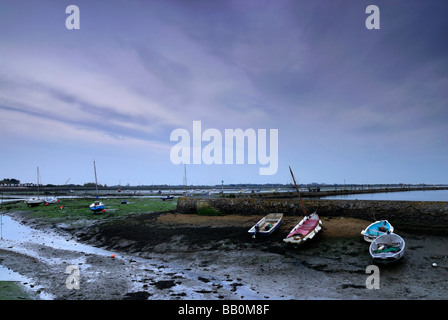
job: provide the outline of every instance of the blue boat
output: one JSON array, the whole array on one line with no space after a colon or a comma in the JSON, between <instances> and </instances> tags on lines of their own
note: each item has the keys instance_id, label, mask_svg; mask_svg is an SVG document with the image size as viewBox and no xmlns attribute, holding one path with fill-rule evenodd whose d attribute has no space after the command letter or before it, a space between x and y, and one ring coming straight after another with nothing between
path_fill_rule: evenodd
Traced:
<instances>
[{"instance_id":1,"label":"blue boat","mask_svg":"<svg viewBox=\"0 0 448 320\"><path fill-rule=\"evenodd\" d=\"M95 176L96 192L97 196L96 197L96 201L89 206L90 208L94 213L105 212L105 204L100 201L99 200L98 184L97 180L96 165L94 160L94 170Z\"/></svg>"},{"instance_id":2,"label":"blue boat","mask_svg":"<svg viewBox=\"0 0 448 320\"><path fill-rule=\"evenodd\" d=\"M96 201L90 205L90 209L94 212L99 212L105 210L105 204L100 201Z\"/></svg>"},{"instance_id":3,"label":"blue boat","mask_svg":"<svg viewBox=\"0 0 448 320\"><path fill-rule=\"evenodd\" d=\"M379 220L369 225L365 230L361 231L361 235L365 236L364 237L364 241L371 242L380 236L389 232L392 233L394 230L393 226L386 220Z\"/></svg>"}]
</instances>

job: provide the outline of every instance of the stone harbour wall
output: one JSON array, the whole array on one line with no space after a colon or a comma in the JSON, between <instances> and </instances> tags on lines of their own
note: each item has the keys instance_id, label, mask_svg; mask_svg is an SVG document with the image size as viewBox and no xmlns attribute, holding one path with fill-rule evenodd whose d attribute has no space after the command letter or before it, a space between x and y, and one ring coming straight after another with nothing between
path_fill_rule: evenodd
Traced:
<instances>
[{"instance_id":1,"label":"stone harbour wall","mask_svg":"<svg viewBox=\"0 0 448 320\"><path fill-rule=\"evenodd\" d=\"M391 222L411 224L431 224L448 227L448 202L434 201L388 201L366 200L336 200L314 199L304 199L303 203L308 214L317 210L318 214L323 217L350 217L364 219L370 221L383 219L387 219ZM276 212L282 213L285 215L303 215L303 211L298 199L267 199L245 198L207 198L179 197L177 205L177 211L181 213L190 214L217 215L239 214L240 215L261 215Z\"/></svg>"}]
</instances>

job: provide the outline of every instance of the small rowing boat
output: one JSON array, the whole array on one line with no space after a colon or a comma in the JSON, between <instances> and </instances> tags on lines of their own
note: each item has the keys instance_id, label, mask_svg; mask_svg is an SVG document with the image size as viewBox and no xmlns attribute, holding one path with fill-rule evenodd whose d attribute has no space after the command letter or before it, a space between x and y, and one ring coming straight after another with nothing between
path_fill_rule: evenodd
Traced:
<instances>
[{"instance_id":1,"label":"small rowing boat","mask_svg":"<svg viewBox=\"0 0 448 320\"><path fill-rule=\"evenodd\" d=\"M398 235L394 233L389 232L380 236L373 240L369 248L369 252L374 262L384 263L388 263L393 262L398 260L404 256L405 248L405 241Z\"/></svg>"},{"instance_id":2,"label":"small rowing boat","mask_svg":"<svg viewBox=\"0 0 448 320\"><path fill-rule=\"evenodd\" d=\"M361 235L365 236L364 237L364 241L371 242L378 237L389 232L393 232L394 230L393 226L386 220L379 220L369 225L365 230L361 231Z\"/></svg>"},{"instance_id":3,"label":"small rowing boat","mask_svg":"<svg viewBox=\"0 0 448 320\"><path fill-rule=\"evenodd\" d=\"M291 231L283 241L287 243L300 244L304 242L313 238L322 228L322 223L317 214L318 213L314 213L310 215L303 218Z\"/></svg>"},{"instance_id":4,"label":"small rowing boat","mask_svg":"<svg viewBox=\"0 0 448 320\"><path fill-rule=\"evenodd\" d=\"M301 198L299 190L293 173L291 168L289 167L290 171L296 190L297 191L302 208L304 214L304 218L295 226L283 241L287 243L300 244L308 240L313 238L318 232L322 230L322 222L316 212L312 213L311 215L307 215L305 207Z\"/></svg>"},{"instance_id":5,"label":"small rowing boat","mask_svg":"<svg viewBox=\"0 0 448 320\"><path fill-rule=\"evenodd\" d=\"M270 213L257 222L248 232L253 235L253 239L254 238L259 235L262 236L267 236L271 234L278 228L281 223L283 217L283 213Z\"/></svg>"}]
</instances>

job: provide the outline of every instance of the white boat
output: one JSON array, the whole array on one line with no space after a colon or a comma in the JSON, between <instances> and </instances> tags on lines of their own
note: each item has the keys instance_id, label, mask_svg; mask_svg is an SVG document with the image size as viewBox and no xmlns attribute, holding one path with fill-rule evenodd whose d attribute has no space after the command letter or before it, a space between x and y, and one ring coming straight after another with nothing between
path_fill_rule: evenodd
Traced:
<instances>
[{"instance_id":1,"label":"white boat","mask_svg":"<svg viewBox=\"0 0 448 320\"><path fill-rule=\"evenodd\" d=\"M372 241L369 248L369 252L374 262L384 263L388 263L393 262L398 260L404 256L405 248L405 241L398 235L394 233L389 232L378 237Z\"/></svg>"},{"instance_id":2,"label":"white boat","mask_svg":"<svg viewBox=\"0 0 448 320\"><path fill-rule=\"evenodd\" d=\"M38 206L43 203L44 203L44 199L41 199L40 196L39 180L40 176L39 171L39 167L37 167L37 183L38 195L37 197L33 197L29 199L25 200L25 202L28 206L33 207Z\"/></svg>"},{"instance_id":3,"label":"white boat","mask_svg":"<svg viewBox=\"0 0 448 320\"><path fill-rule=\"evenodd\" d=\"M379 220L369 225L365 230L361 231L361 235L363 235L365 241L370 242L371 242L378 237L388 232L393 232L394 230L393 226L386 220Z\"/></svg>"},{"instance_id":4,"label":"white boat","mask_svg":"<svg viewBox=\"0 0 448 320\"><path fill-rule=\"evenodd\" d=\"M33 207L38 206L43 203L44 203L44 199L40 199L39 197L32 197L32 198L25 200L25 202L28 206Z\"/></svg>"},{"instance_id":5,"label":"white boat","mask_svg":"<svg viewBox=\"0 0 448 320\"><path fill-rule=\"evenodd\" d=\"M248 232L253 235L254 238L259 235L262 236L267 236L271 234L278 228L281 223L283 217L283 213L270 213L257 222Z\"/></svg>"},{"instance_id":6,"label":"white boat","mask_svg":"<svg viewBox=\"0 0 448 320\"><path fill-rule=\"evenodd\" d=\"M300 244L304 242L313 238L318 232L322 230L322 223L317 214L318 213L314 213L310 215L303 218L291 231L283 241L287 243L296 244Z\"/></svg>"}]
</instances>

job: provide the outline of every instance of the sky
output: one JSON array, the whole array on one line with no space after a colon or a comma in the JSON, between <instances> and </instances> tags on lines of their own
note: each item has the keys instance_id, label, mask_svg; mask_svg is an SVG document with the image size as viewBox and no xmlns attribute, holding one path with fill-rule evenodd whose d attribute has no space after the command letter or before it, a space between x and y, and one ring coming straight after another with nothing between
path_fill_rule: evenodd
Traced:
<instances>
[{"instance_id":1,"label":"sky","mask_svg":"<svg viewBox=\"0 0 448 320\"><path fill-rule=\"evenodd\" d=\"M99 184L118 185L184 184L184 168L189 185L215 185L235 183L291 183L289 165L299 183L357 184L408 183L448 184L448 2L437 0L277 0L218 0L102 1L0 0L0 179L12 178L35 183L38 166L42 184L86 183L95 181L93 166L95 160ZM277 150L272 146L276 139L265 140L268 152L279 162L274 174L262 175L259 168L266 167L257 152L256 163L249 163L249 148L242 164L192 164L174 164L170 154L179 141L170 139L173 130L180 129L189 133L193 142L193 121L200 121L202 133L209 129L224 136L227 129L254 130L258 135L262 129L278 131ZM379 29L368 29L366 7L373 4L379 8ZM74 17L65 10L71 3L79 7L79 29L67 29L66 20ZM210 143L202 137L199 147L200 153ZM223 160L229 149L222 146Z\"/></svg>"}]
</instances>

